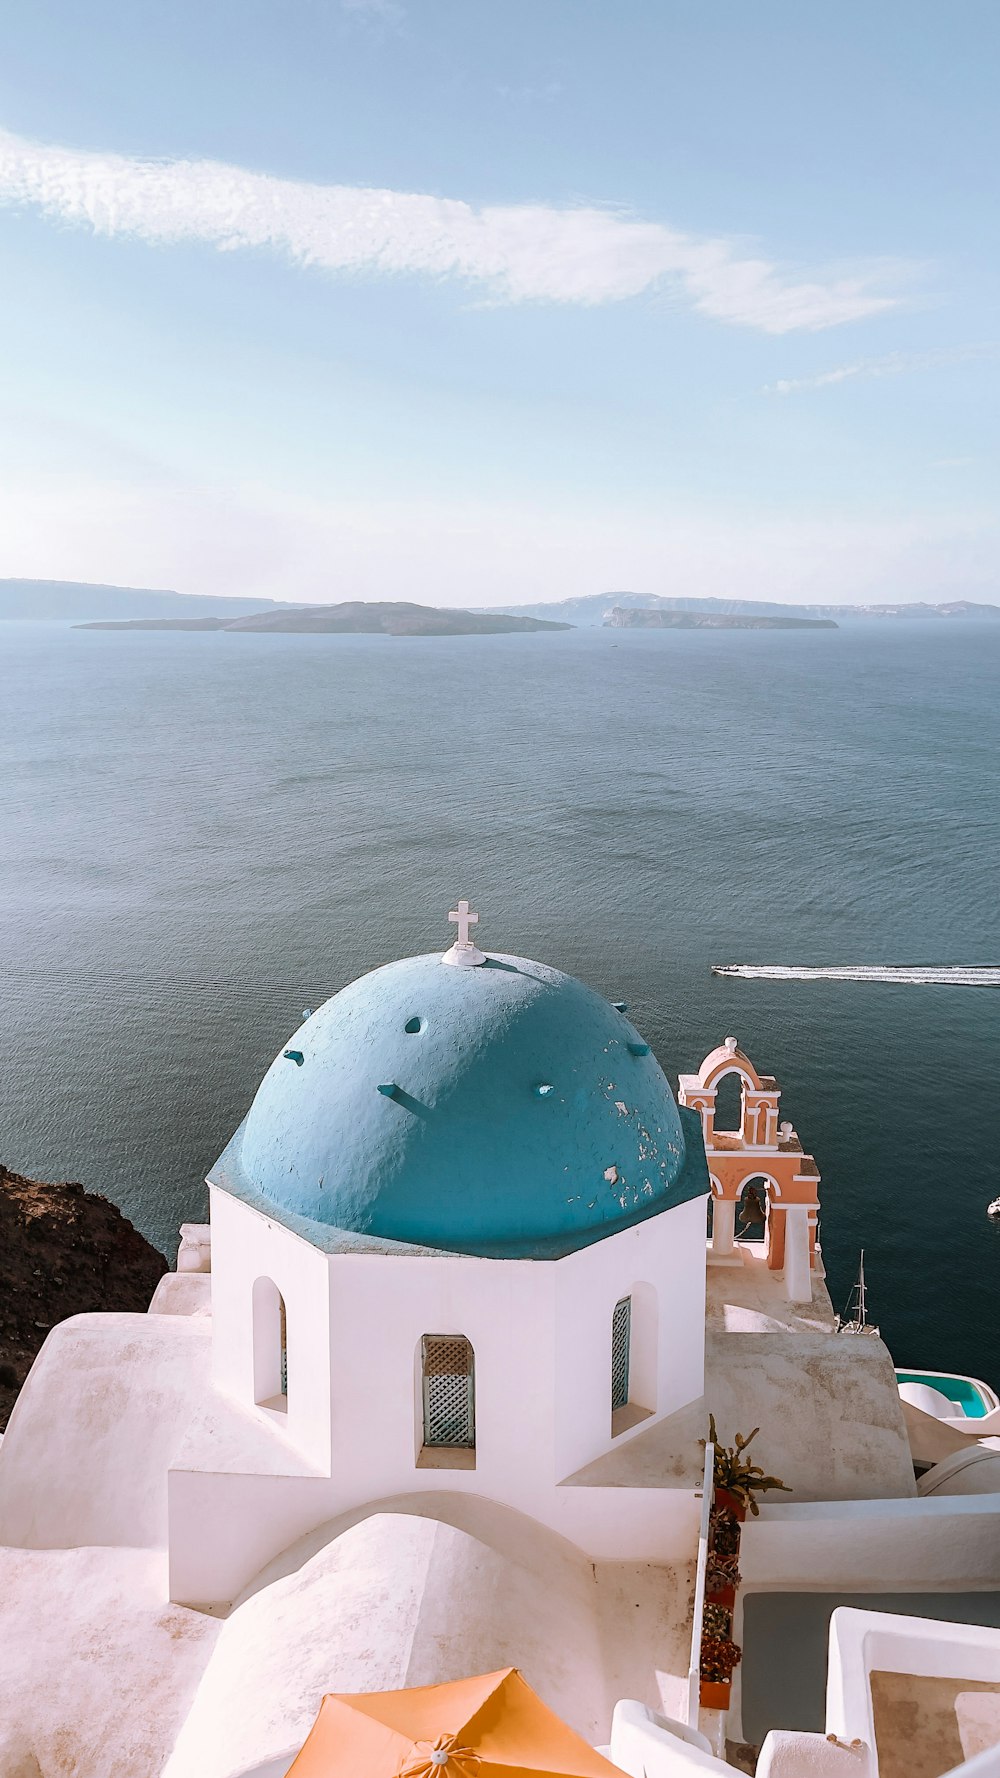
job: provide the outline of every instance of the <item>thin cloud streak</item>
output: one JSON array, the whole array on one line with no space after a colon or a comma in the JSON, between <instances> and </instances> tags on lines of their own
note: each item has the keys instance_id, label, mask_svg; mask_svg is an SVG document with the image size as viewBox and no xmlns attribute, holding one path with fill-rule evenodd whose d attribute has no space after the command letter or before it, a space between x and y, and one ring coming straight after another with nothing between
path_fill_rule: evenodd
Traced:
<instances>
[{"instance_id":1,"label":"thin cloud streak","mask_svg":"<svg viewBox=\"0 0 1000 1778\"><path fill-rule=\"evenodd\" d=\"M396 0L341 0L341 10L351 18L375 26L397 28L401 25L405 17L405 7Z\"/></svg>"},{"instance_id":2,"label":"thin cloud streak","mask_svg":"<svg viewBox=\"0 0 1000 1778\"><path fill-rule=\"evenodd\" d=\"M963 347L945 348L915 354L895 353L882 357L862 360L810 377L798 379L783 379L765 387L762 394L784 396L827 387L858 378L879 378L928 369L960 365L972 361L994 359L1000 354L1000 346L994 342Z\"/></svg>"},{"instance_id":3,"label":"thin cloud streak","mask_svg":"<svg viewBox=\"0 0 1000 1778\"><path fill-rule=\"evenodd\" d=\"M106 237L125 236L159 246L200 241L223 251L272 251L300 266L338 273L455 279L484 288L489 299L498 303L545 302L599 306L662 290L683 297L695 311L720 322L778 335L798 330L815 331L870 317L897 307L901 298L876 291L884 266L862 276L797 280L768 259L746 256L730 240L696 237L610 209L523 204L475 207L461 200L423 194L288 180L213 161L158 161L39 145L0 130L0 204L27 207Z\"/></svg>"}]
</instances>

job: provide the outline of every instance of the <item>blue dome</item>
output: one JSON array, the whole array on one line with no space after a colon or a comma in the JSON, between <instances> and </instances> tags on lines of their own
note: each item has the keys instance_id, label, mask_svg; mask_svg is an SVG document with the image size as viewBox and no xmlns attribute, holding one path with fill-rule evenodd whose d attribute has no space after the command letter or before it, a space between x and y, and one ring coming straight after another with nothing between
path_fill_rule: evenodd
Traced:
<instances>
[{"instance_id":1,"label":"blue dome","mask_svg":"<svg viewBox=\"0 0 1000 1778\"><path fill-rule=\"evenodd\" d=\"M625 1015L581 982L552 968L514 956L492 955L479 967L449 967L437 953L392 963L350 984L309 1017L266 1073L244 1123L212 1179L267 1209L382 1245L392 1243L485 1256L547 1257L574 1250L708 1189L698 1118L681 1114L660 1066Z\"/></svg>"}]
</instances>

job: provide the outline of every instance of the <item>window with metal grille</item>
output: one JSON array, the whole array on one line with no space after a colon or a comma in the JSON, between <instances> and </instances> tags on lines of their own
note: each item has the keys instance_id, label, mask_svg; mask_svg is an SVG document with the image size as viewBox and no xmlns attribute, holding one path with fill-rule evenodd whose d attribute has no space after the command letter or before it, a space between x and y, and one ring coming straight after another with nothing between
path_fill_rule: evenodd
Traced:
<instances>
[{"instance_id":1,"label":"window with metal grille","mask_svg":"<svg viewBox=\"0 0 1000 1778\"><path fill-rule=\"evenodd\" d=\"M629 1403L631 1324L631 1296L619 1300L614 1309L612 1327L611 1388L611 1406L613 1412Z\"/></svg>"},{"instance_id":2,"label":"window with metal grille","mask_svg":"<svg viewBox=\"0 0 1000 1778\"><path fill-rule=\"evenodd\" d=\"M425 1446L475 1448L474 1354L470 1342L462 1336L446 1335L424 1335L422 1342L423 1439Z\"/></svg>"}]
</instances>

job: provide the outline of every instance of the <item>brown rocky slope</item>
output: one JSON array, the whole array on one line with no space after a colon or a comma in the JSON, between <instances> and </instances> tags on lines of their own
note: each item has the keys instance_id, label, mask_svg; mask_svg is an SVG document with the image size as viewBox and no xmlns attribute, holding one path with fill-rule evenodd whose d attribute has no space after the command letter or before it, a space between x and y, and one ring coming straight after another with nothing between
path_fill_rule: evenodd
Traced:
<instances>
[{"instance_id":1,"label":"brown rocky slope","mask_svg":"<svg viewBox=\"0 0 1000 1778\"><path fill-rule=\"evenodd\" d=\"M159 1277L168 1269L166 1261L110 1201L76 1183L50 1184L29 1180L0 1165L0 1430L4 1429L16 1395L47 1333L57 1323L74 1314L90 1311L145 1312Z\"/></svg>"}]
</instances>

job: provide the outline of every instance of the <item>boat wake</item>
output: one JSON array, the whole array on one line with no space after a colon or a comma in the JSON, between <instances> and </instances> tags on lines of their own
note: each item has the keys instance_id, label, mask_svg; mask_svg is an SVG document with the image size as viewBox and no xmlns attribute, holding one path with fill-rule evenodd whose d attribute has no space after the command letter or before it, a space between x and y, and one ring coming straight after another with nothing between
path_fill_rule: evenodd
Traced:
<instances>
[{"instance_id":1,"label":"boat wake","mask_svg":"<svg viewBox=\"0 0 1000 1778\"><path fill-rule=\"evenodd\" d=\"M840 981L984 987L1000 987L1000 966L892 966L870 965L821 967L727 965L712 965L712 974L753 979L800 981Z\"/></svg>"}]
</instances>

